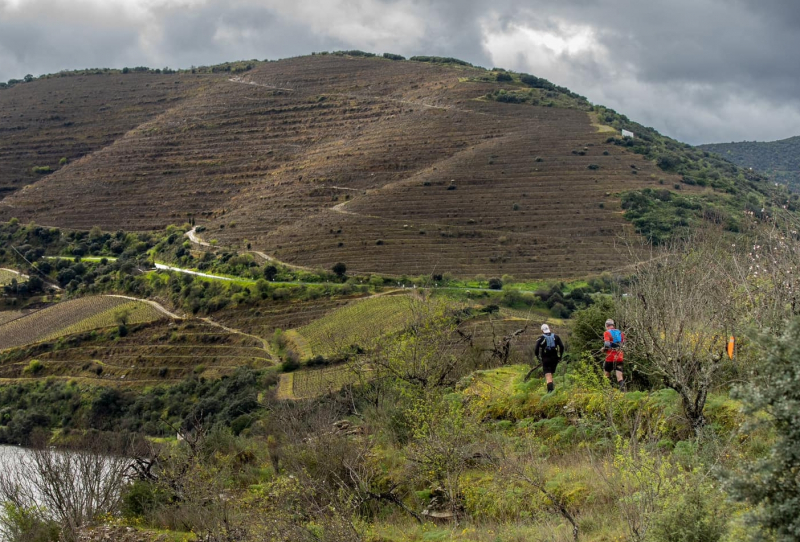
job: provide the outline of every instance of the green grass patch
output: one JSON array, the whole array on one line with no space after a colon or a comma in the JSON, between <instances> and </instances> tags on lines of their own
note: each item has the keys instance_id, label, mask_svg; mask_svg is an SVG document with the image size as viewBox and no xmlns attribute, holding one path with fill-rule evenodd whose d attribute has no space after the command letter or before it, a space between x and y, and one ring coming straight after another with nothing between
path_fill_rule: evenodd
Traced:
<instances>
[{"instance_id":1,"label":"green grass patch","mask_svg":"<svg viewBox=\"0 0 800 542\"><path fill-rule=\"evenodd\" d=\"M407 295L385 295L352 302L297 330L307 343L312 355L332 355L348 349L354 345L400 331L405 327L412 315L411 297Z\"/></svg>"}]
</instances>

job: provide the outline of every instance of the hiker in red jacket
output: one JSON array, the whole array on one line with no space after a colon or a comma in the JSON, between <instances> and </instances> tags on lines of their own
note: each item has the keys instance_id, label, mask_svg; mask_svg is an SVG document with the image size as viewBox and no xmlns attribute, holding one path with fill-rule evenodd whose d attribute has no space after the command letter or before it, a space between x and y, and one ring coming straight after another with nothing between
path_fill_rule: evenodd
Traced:
<instances>
[{"instance_id":1,"label":"hiker in red jacket","mask_svg":"<svg viewBox=\"0 0 800 542\"><path fill-rule=\"evenodd\" d=\"M604 346L601 351L606 352L606 359L604 365L604 371L607 378L611 379L611 371L615 372L618 386L621 391L625 391L625 383L622 370L624 357L623 348L625 337L623 333L615 328L615 324L612 319L608 319L605 323L606 330L604 333Z\"/></svg>"}]
</instances>

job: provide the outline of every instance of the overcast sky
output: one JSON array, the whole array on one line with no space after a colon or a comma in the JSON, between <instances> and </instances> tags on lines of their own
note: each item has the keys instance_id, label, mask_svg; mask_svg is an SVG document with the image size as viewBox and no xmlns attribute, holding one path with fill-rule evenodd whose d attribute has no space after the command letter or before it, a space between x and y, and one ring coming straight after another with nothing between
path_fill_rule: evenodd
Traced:
<instances>
[{"instance_id":1,"label":"overcast sky","mask_svg":"<svg viewBox=\"0 0 800 542\"><path fill-rule=\"evenodd\" d=\"M587 96L592 102L609 106L642 123L688 143L783 139L800 133L800 0L243 0L0 0L0 80L86 67L165 66L176 68L243 59L276 59L318 51L356 48L378 53L425 54L457 57L485 67L496 66L535 74Z\"/></svg>"}]
</instances>

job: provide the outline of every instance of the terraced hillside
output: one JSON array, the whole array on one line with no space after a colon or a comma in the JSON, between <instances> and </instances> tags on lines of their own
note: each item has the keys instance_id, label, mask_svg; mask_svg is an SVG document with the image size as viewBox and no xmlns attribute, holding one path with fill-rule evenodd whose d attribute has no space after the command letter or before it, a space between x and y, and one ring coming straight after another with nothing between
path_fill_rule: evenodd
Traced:
<instances>
[{"instance_id":1,"label":"terraced hillside","mask_svg":"<svg viewBox=\"0 0 800 542\"><path fill-rule=\"evenodd\" d=\"M320 55L261 64L244 75L207 79L190 96L75 163L4 199L0 215L67 227L144 230L186 220L190 214L206 227L205 240L240 247L246 239L253 248L294 264L327 268L341 260L352 270L390 274L448 272L458 275L509 274L519 277L573 277L618 266L613 244L625 228L617 196L622 191L676 180L626 148L607 143L608 132L601 132L584 109L511 104L483 98L502 88L516 89L520 83L486 82L486 71L460 66Z\"/></svg>"},{"instance_id":2,"label":"terraced hillside","mask_svg":"<svg viewBox=\"0 0 800 542\"><path fill-rule=\"evenodd\" d=\"M211 378L232 373L237 367L246 366L262 367L271 365L272 361L259 339L226 331L215 325L199 320L176 322L160 320L147 325L113 341L66 341L62 348L28 352L23 356L10 356L8 361L0 364L0 378L60 377L79 378L101 384L146 385L180 380L192 374L202 375ZM34 358L40 367L34 375L27 369Z\"/></svg>"},{"instance_id":3,"label":"terraced hillside","mask_svg":"<svg viewBox=\"0 0 800 542\"><path fill-rule=\"evenodd\" d=\"M43 79L0 92L0 195L6 195L38 180L50 172L72 167L74 162L113 143L127 132L151 120L180 103L205 83L219 77L208 75L176 74L167 75L131 73L74 76Z\"/></svg>"},{"instance_id":4,"label":"terraced hillside","mask_svg":"<svg viewBox=\"0 0 800 542\"><path fill-rule=\"evenodd\" d=\"M45 341L50 341L69 335L117 325L121 321L131 324L155 321L166 316L150 304L121 297L105 296L93 296L66 301L7 321L0 326L0 351Z\"/></svg>"},{"instance_id":5,"label":"terraced hillside","mask_svg":"<svg viewBox=\"0 0 800 542\"><path fill-rule=\"evenodd\" d=\"M290 336L301 354L308 358L317 355L327 356L339 353L353 345L361 343L365 340L378 340L381 336L402 330L412 317L412 301L410 295L385 295L351 302L345 306L330 312L308 324L292 332Z\"/></svg>"},{"instance_id":6,"label":"terraced hillside","mask_svg":"<svg viewBox=\"0 0 800 542\"><path fill-rule=\"evenodd\" d=\"M322 298L317 300L276 303L269 306L261 306L244 309L240 307L225 309L214 314L214 319L227 326L261 337L271 337L277 329L286 330L304 326L332 311L347 304L349 299L327 298Z\"/></svg>"},{"instance_id":7,"label":"terraced hillside","mask_svg":"<svg viewBox=\"0 0 800 542\"><path fill-rule=\"evenodd\" d=\"M392 321L397 324L409 316L410 303L406 296L385 296L353 303L349 306L331 313L298 331L315 354L325 354L331 344L336 345L336 340L331 340L336 332L340 335L339 343L348 344L340 338L357 340L363 337L364 328L372 324L372 331L381 332L381 324L388 331L399 329L396 325L390 328ZM469 356L468 349L473 348L472 354L480 353L489 357L494 347L501 345L504 337L522 330L512 344L509 362L530 364L534 361L532 349L539 336L538 326L534 321L510 315L484 316L468 320L460 326L461 331L470 338L471 347L466 341L461 344L464 359ZM344 363L322 368L305 367L299 370L281 375L277 393L280 399L300 399L316 397L338 391L346 385L362 383L374 375L370 368ZM351 319L356 315L361 315L355 328L361 328L362 335L358 335ZM569 336L559 328L559 333L565 340ZM322 329L327 331L327 336L320 337ZM392 305L386 302L394 298ZM312 340L315 336L320 338L316 341Z\"/></svg>"}]
</instances>

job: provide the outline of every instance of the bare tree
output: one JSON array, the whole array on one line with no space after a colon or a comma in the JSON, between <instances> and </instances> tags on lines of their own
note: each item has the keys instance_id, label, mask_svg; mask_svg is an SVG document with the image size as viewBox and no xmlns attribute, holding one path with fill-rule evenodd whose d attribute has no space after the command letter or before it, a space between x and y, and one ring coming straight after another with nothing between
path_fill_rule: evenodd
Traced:
<instances>
[{"instance_id":1,"label":"bare tree","mask_svg":"<svg viewBox=\"0 0 800 542\"><path fill-rule=\"evenodd\" d=\"M457 332L460 321L456 316L454 307L442 300L422 296L411 301L411 320L405 331L397 338L370 353L370 365L374 368L377 377L386 377L426 389L454 384L462 374L460 370L464 345L469 340Z\"/></svg>"},{"instance_id":2,"label":"bare tree","mask_svg":"<svg viewBox=\"0 0 800 542\"><path fill-rule=\"evenodd\" d=\"M776 215L758 220L751 213L743 234L732 247L733 265L731 270L732 280L740 285L736 294L739 298L742 314L746 315L752 326L761 331L768 329L778 333L790 319L800 313L800 222L793 214L780 212Z\"/></svg>"},{"instance_id":3,"label":"bare tree","mask_svg":"<svg viewBox=\"0 0 800 542\"><path fill-rule=\"evenodd\" d=\"M737 282L732 275L733 263L729 240L715 230L706 230L697 233L685 241L672 243L658 250L653 258L639 264L628 294L618 299L618 308L627 335L626 350L642 363L643 369L677 392L681 398L684 413L694 431L698 433L706 421L703 412L707 395L722 367L728 338L740 323L736 293Z\"/></svg>"},{"instance_id":4,"label":"bare tree","mask_svg":"<svg viewBox=\"0 0 800 542\"><path fill-rule=\"evenodd\" d=\"M34 519L43 523L54 520L60 524L65 540L75 540L80 528L93 522L98 516L115 511L118 505L121 491L126 482L126 472L130 464L129 458L118 454L101 444L87 442L85 448L74 450L57 450L42 443L37 446L19 453L0 471L0 500L9 503L19 510L25 510Z\"/></svg>"}]
</instances>

